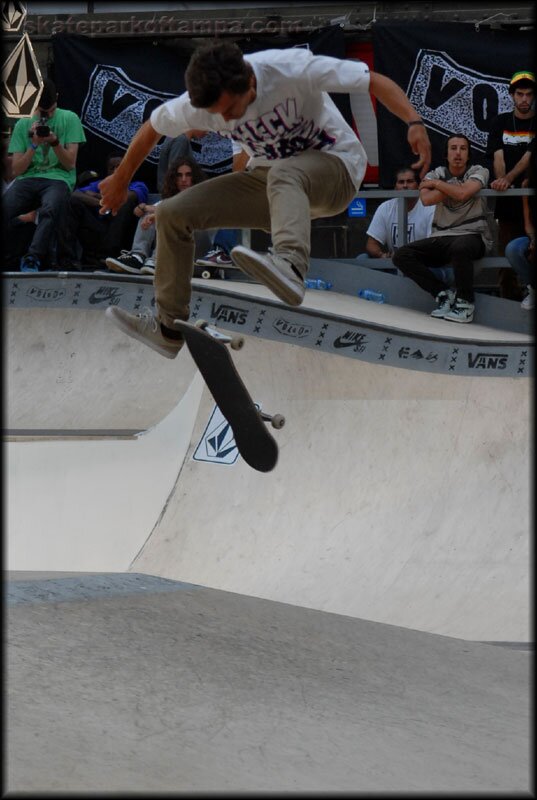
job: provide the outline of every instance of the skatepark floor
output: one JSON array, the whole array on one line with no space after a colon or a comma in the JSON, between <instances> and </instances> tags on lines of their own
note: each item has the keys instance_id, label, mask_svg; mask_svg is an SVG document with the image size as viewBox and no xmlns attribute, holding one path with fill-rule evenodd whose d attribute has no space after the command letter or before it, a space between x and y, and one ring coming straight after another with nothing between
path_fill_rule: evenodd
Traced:
<instances>
[{"instance_id":1,"label":"skatepark floor","mask_svg":"<svg viewBox=\"0 0 537 800\"><path fill-rule=\"evenodd\" d=\"M415 792L530 793L529 720L530 650L476 643L140 574L11 572L6 586L9 651L7 664L9 741L6 762L7 790L18 793L127 792L294 792L411 793Z\"/></svg>"}]
</instances>

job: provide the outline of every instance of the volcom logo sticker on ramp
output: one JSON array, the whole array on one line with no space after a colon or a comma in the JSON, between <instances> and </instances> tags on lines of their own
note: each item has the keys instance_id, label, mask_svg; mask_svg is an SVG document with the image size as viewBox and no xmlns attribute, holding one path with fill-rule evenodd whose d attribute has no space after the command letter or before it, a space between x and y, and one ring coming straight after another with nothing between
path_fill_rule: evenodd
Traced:
<instances>
[{"instance_id":1,"label":"volcom logo sticker on ramp","mask_svg":"<svg viewBox=\"0 0 537 800\"><path fill-rule=\"evenodd\" d=\"M193 455L193 460L230 465L235 463L239 455L235 442L232 429L220 410L217 405L215 406L203 435Z\"/></svg>"},{"instance_id":2,"label":"volcom logo sticker on ramp","mask_svg":"<svg viewBox=\"0 0 537 800\"><path fill-rule=\"evenodd\" d=\"M193 455L193 460L228 465L233 465L237 460L239 456L239 452L236 445L233 432L227 420L223 415L218 406L215 405L207 426ZM256 403L256 407L260 410L260 405Z\"/></svg>"}]
</instances>

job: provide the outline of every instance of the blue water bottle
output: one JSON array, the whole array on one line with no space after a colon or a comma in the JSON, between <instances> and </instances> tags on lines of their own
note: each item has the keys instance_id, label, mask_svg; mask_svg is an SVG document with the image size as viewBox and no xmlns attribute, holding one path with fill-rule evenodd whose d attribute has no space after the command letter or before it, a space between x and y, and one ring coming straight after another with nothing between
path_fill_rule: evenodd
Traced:
<instances>
[{"instance_id":1,"label":"blue water bottle","mask_svg":"<svg viewBox=\"0 0 537 800\"><path fill-rule=\"evenodd\" d=\"M379 303L385 303L385 296L380 292L375 291L370 289L360 289L358 292L358 296L362 298L367 300L372 301Z\"/></svg>"},{"instance_id":2,"label":"blue water bottle","mask_svg":"<svg viewBox=\"0 0 537 800\"><path fill-rule=\"evenodd\" d=\"M319 279L305 279L304 283L306 288L310 289L325 290L329 290L332 288L333 284L318 278Z\"/></svg>"}]
</instances>

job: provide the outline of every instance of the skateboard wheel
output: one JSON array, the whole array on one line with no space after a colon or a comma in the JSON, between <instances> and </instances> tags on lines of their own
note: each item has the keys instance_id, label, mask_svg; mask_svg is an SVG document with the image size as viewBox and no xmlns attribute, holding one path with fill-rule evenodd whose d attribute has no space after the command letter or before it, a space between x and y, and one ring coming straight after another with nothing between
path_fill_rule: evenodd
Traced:
<instances>
[{"instance_id":1,"label":"skateboard wheel","mask_svg":"<svg viewBox=\"0 0 537 800\"><path fill-rule=\"evenodd\" d=\"M206 328L208 324L207 321L203 320L204 319L200 319L195 322L195 327L202 328L200 329L204 329Z\"/></svg>"},{"instance_id":2,"label":"skateboard wheel","mask_svg":"<svg viewBox=\"0 0 537 800\"><path fill-rule=\"evenodd\" d=\"M240 350L244 346L245 340L243 336L233 336L230 341L230 345L233 350Z\"/></svg>"},{"instance_id":3,"label":"skateboard wheel","mask_svg":"<svg viewBox=\"0 0 537 800\"><path fill-rule=\"evenodd\" d=\"M201 273L201 278L204 279L210 279L211 277L211 271L207 269L203 269Z\"/></svg>"},{"instance_id":4,"label":"skateboard wheel","mask_svg":"<svg viewBox=\"0 0 537 800\"><path fill-rule=\"evenodd\" d=\"M273 428L279 429L283 427L285 423L285 418L282 414L277 414L272 417L271 424Z\"/></svg>"}]
</instances>

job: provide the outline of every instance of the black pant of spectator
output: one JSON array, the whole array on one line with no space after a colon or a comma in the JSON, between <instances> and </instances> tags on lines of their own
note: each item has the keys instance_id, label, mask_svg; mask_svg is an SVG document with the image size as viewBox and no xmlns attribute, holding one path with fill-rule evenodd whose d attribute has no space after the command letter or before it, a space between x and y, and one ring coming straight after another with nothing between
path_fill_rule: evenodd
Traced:
<instances>
[{"instance_id":1,"label":"black pant of spectator","mask_svg":"<svg viewBox=\"0 0 537 800\"><path fill-rule=\"evenodd\" d=\"M15 229L20 225L19 215L38 209L38 220L29 246L26 254L34 256L44 265L47 261L49 254L53 251L59 222L66 212L70 193L67 184L61 179L56 180L43 178L23 178L12 183L3 195L3 224L4 240L8 251L11 242L15 241L17 237Z\"/></svg>"},{"instance_id":2,"label":"black pant of spectator","mask_svg":"<svg viewBox=\"0 0 537 800\"><path fill-rule=\"evenodd\" d=\"M116 257L120 254L122 249L130 249L138 220L134 215L133 211L137 204L137 199L130 199L121 207L116 216L110 215L99 215L97 207L92 207L73 194L70 199L65 240L63 244L62 262L69 258L75 258L77 240L82 247L84 263L91 262L111 256Z\"/></svg>"},{"instance_id":3,"label":"black pant of spectator","mask_svg":"<svg viewBox=\"0 0 537 800\"><path fill-rule=\"evenodd\" d=\"M455 284L458 297L470 302L474 302L473 283L473 261L484 256L485 248L482 238L478 233L460 235L433 237L419 240L398 248L392 258L393 264L405 275L434 297L449 287L436 277L429 267L441 267L449 264L453 267Z\"/></svg>"}]
</instances>

